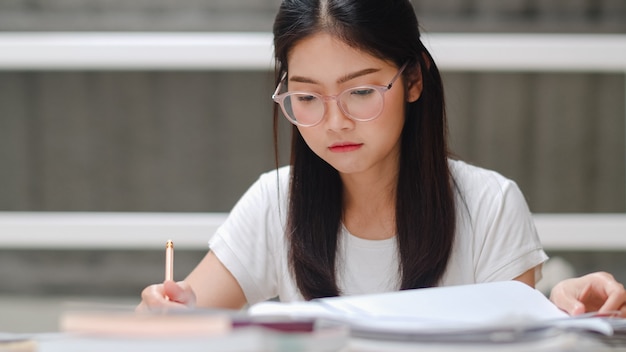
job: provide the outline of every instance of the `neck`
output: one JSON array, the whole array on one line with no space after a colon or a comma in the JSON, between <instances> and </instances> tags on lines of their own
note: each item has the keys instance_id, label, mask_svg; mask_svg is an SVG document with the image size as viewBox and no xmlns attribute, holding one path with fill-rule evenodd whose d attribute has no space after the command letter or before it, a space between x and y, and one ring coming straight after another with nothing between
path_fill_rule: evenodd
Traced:
<instances>
[{"instance_id":1,"label":"neck","mask_svg":"<svg viewBox=\"0 0 626 352\"><path fill-rule=\"evenodd\" d=\"M361 175L341 175L344 187L343 202L343 218L344 226L355 236L367 239L386 239L394 236L396 231L395 220L397 173L384 173L382 174L365 176Z\"/></svg>"}]
</instances>

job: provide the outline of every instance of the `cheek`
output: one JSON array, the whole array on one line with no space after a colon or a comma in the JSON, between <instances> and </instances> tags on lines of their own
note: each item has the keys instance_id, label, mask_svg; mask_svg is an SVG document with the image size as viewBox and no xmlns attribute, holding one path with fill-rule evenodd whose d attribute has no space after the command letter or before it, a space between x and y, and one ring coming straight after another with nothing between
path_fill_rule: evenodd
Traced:
<instances>
[{"instance_id":1,"label":"cheek","mask_svg":"<svg viewBox=\"0 0 626 352\"><path fill-rule=\"evenodd\" d=\"M404 97L400 94L387 101L386 102L385 107L382 114L380 119L377 120L381 123L385 124L385 128L389 130L402 130L404 124L406 112L405 107Z\"/></svg>"},{"instance_id":2,"label":"cheek","mask_svg":"<svg viewBox=\"0 0 626 352\"><path fill-rule=\"evenodd\" d=\"M316 126L314 127L310 127L302 128L298 127L298 130L305 142L309 147L312 150L317 154L319 155L319 152L320 144L317 140L316 136L318 136L319 132L316 133L314 130L318 127Z\"/></svg>"}]
</instances>

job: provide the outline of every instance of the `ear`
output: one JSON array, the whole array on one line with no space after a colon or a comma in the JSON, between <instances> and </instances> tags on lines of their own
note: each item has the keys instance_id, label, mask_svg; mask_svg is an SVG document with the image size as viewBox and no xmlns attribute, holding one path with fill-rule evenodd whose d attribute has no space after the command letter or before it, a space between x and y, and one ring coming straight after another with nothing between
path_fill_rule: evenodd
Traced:
<instances>
[{"instance_id":1,"label":"ear","mask_svg":"<svg viewBox=\"0 0 626 352\"><path fill-rule=\"evenodd\" d=\"M412 103L416 101L420 98L422 91L423 87L423 83L421 71L421 67L418 63L409 73L407 76L407 93L406 98L407 102Z\"/></svg>"}]
</instances>

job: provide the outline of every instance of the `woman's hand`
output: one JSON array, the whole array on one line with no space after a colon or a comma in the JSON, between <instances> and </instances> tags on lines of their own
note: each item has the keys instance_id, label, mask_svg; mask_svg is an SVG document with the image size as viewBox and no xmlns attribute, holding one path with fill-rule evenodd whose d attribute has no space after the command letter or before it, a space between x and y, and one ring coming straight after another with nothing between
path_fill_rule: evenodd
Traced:
<instances>
[{"instance_id":1,"label":"woman's hand","mask_svg":"<svg viewBox=\"0 0 626 352\"><path fill-rule=\"evenodd\" d=\"M617 282L611 274L604 272L596 272L581 277L564 280L555 285L550 294L550 300L561 309L572 315L577 315L589 312L597 312L600 314L612 314L618 310L620 317L626 317L626 291L621 283Z\"/></svg>"},{"instance_id":2,"label":"woman's hand","mask_svg":"<svg viewBox=\"0 0 626 352\"><path fill-rule=\"evenodd\" d=\"M142 301L137 307L135 311L144 311L177 309L194 308L196 304L196 295L190 286L185 281L175 282L167 279L163 284L156 284L146 287L141 293Z\"/></svg>"}]
</instances>

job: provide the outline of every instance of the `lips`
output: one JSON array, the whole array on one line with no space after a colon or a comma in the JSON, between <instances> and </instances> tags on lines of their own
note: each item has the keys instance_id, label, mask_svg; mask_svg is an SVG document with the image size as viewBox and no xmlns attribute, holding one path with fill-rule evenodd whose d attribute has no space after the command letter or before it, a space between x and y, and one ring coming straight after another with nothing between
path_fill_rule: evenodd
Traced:
<instances>
[{"instance_id":1,"label":"lips","mask_svg":"<svg viewBox=\"0 0 626 352\"><path fill-rule=\"evenodd\" d=\"M363 144L361 143L344 142L340 143L336 143L330 146L329 149L332 152L340 153L345 152L349 152L357 150L361 148Z\"/></svg>"}]
</instances>

